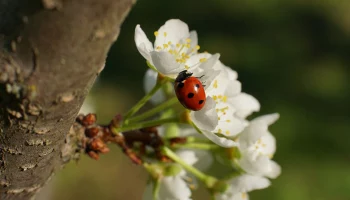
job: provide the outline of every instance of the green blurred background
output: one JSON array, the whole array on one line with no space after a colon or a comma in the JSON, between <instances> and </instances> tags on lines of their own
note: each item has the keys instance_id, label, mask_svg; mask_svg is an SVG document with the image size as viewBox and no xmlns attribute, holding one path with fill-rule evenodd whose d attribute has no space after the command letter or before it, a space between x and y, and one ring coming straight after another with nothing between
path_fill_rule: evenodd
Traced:
<instances>
[{"instance_id":1,"label":"green blurred background","mask_svg":"<svg viewBox=\"0 0 350 200\"><path fill-rule=\"evenodd\" d=\"M219 0L185 1L139 0L123 24L119 38L110 51L105 68L90 94L89 101L94 102L100 122L107 122L117 113L123 113L139 99L143 96L143 76L146 70L145 61L136 49L133 38L135 25L139 23L152 41L154 32L169 18L178 18L188 23L191 30L198 30L200 49L213 53L220 52L222 62L236 70L243 85L243 91L254 95L260 102L262 106L260 114L279 112L281 116L280 120L270 129L277 139L278 149L274 159L282 166L283 171L281 176L272 182L272 187L251 193L251 199L288 200L345 200L350 199L350 80L350 1L346 0L311 1L299 0L247 0L243 1L227 0ZM142 168L131 164L120 152L119 148L112 148L112 153L105 155L97 162L84 156L78 163L71 163L58 173L40 196L52 199L125 199L136 200L141 199L147 176ZM208 199L204 190L195 194L194 199Z\"/></svg>"}]
</instances>

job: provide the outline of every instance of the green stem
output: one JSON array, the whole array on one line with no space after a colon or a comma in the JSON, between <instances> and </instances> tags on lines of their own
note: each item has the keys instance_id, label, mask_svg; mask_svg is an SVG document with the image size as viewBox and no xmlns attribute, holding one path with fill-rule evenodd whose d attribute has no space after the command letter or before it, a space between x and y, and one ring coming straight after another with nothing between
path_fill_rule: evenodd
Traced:
<instances>
[{"instance_id":1,"label":"green stem","mask_svg":"<svg viewBox=\"0 0 350 200\"><path fill-rule=\"evenodd\" d=\"M203 134L201 130L191 121L192 122L188 122L197 130L198 133Z\"/></svg>"},{"instance_id":2,"label":"green stem","mask_svg":"<svg viewBox=\"0 0 350 200\"><path fill-rule=\"evenodd\" d=\"M158 196L160 188L160 180L159 178L154 180L154 185L152 193L153 195L153 200L157 200L159 199L158 197L160 196Z\"/></svg>"},{"instance_id":3,"label":"green stem","mask_svg":"<svg viewBox=\"0 0 350 200\"><path fill-rule=\"evenodd\" d=\"M162 151L163 153L174 161L181 165L183 168L194 175L200 180L204 183L205 183L208 188L213 188L218 181L216 178L205 174L199 170L188 164L174 153L173 151L166 147L162 147Z\"/></svg>"},{"instance_id":4,"label":"green stem","mask_svg":"<svg viewBox=\"0 0 350 200\"><path fill-rule=\"evenodd\" d=\"M167 123L170 123L175 122L180 123L179 120L180 122L179 118L169 118L165 119L161 119L148 121L136 123L137 124L131 124L123 126L119 128L114 128L114 132L122 132L139 129L148 127L152 127L160 125Z\"/></svg>"},{"instance_id":5,"label":"green stem","mask_svg":"<svg viewBox=\"0 0 350 200\"><path fill-rule=\"evenodd\" d=\"M186 143L184 144L175 144L174 147L177 148L185 148L194 149L207 150L211 150L209 151L220 149L220 146L214 144L202 143Z\"/></svg>"},{"instance_id":6,"label":"green stem","mask_svg":"<svg viewBox=\"0 0 350 200\"><path fill-rule=\"evenodd\" d=\"M157 83L148 94L147 94L135 105L124 115L124 124L128 124L128 118L130 117L138 111L156 92L162 87L163 81L159 81L161 82L157 82Z\"/></svg>"},{"instance_id":7,"label":"green stem","mask_svg":"<svg viewBox=\"0 0 350 200\"><path fill-rule=\"evenodd\" d=\"M213 144L211 141L205 138L201 138L192 136L188 136L190 137L187 137L186 143L204 143Z\"/></svg>"},{"instance_id":8,"label":"green stem","mask_svg":"<svg viewBox=\"0 0 350 200\"><path fill-rule=\"evenodd\" d=\"M159 112L163 111L167 108L171 106L177 102L178 102L177 98L175 97L174 97L170 99L149 110L137 116L133 117L129 119L129 123L132 123L146 119L148 119L147 118L159 113Z\"/></svg>"}]
</instances>

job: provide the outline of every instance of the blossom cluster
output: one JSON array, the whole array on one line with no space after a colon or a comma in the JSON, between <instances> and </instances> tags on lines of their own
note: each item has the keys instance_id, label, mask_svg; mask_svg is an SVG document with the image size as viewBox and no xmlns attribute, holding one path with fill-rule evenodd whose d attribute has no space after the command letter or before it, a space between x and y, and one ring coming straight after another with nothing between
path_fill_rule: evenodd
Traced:
<instances>
[{"instance_id":1,"label":"blossom cluster","mask_svg":"<svg viewBox=\"0 0 350 200\"><path fill-rule=\"evenodd\" d=\"M183 70L188 70L196 77L200 77L205 86L206 100L205 106L200 111L189 111L190 125L177 125L176 133L169 133L178 137L192 137L210 141L221 148L234 153L224 156L218 151L209 152L201 150L181 149L177 151L178 156L183 159L186 163L204 171L221 162L232 169L235 175L225 178L229 186L224 191L213 194L214 199L227 200L249 199L248 192L253 190L267 188L270 184L270 180L279 176L282 168L272 159L276 149L276 142L274 137L267 128L280 117L277 113L260 116L252 120L246 118L253 113L260 110L260 105L257 99L241 90L241 84L238 80L237 72L226 66L220 60L220 55L203 52L199 52L200 48L196 31L189 31L187 24L177 19L170 19L154 33L155 41L153 45L138 24L135 30L135 42L138 50L151 67L146 73L144 83L146 92L150 91L156 83L158 74L173 79ZM183 169L176 173L168 176L164 175L159 181L160 185L158 195L159 200L170 199L177 199L182 200L191 199L191 185L188 180L190 175ZM150 100L155 104L159 104L169 97L160 89ZM144 199L152 199L151 183L146 190ZM163 125L160 129L164 138L169 132L169 126Z\"/></svg>"}]
</instances>

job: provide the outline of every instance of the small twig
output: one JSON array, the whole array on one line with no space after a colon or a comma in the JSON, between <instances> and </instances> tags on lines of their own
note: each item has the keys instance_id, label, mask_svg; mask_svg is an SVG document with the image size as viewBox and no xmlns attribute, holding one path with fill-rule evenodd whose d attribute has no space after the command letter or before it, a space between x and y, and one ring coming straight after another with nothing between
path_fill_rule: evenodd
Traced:
<instances>
[{"instance_id":1,"label":"small twig","mask_svg":"<svg viewBox=\"0 0 350 200\"><path fill-rule=\"evenodd\" d=\"M108 143L113 143L118 145L122 150L132 161L134 163L139 165L143 163L141 158L146 152L146 146L153 148L154 152L156 156L160 161L165 162L170 161L167 157L162 154L161 148L164 144L162 138L158 135L158 131L156 127L152 127L118 133L113 132L113 128L117 126L121 121L120 115L115 116L112 121L108 125L104 126L96 124L96 114L88 114L87 116L79 115L76 120L79 123L85 128L85 135L84 144L85 152L92 158L98 160L100 153L105 153L109 152L109 148L105 145ZM134 149L135 144L140 143L140 148L138 154Z\"/></svg>"}]
</instances>

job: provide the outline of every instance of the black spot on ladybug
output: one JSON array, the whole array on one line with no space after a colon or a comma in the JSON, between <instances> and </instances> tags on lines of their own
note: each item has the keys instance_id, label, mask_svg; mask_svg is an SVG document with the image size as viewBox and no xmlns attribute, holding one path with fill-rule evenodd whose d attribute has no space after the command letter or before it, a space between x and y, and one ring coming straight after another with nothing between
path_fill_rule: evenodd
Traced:
<instances>
[{"instance_id":1,"label":"black spot on ladybug","mask_svg":"<svg viewBox=\"0 0 350 200\"><path fill-rule=\"evenodd\" d=\"M178 88L183 88L184 87L184 83L181 82L178 84Z\"/></svg>"},{"instance_id":2,"label":"black spot on ladybug","mask_svg":"<svg viewBox=\"0 0 350 200\"><path fill-rule=\"evenodd\" d=\"M198 88L201 86L198 84L194 85Z\"/></svg>"},{"instance_id":3,"label":"black spot on ladybug","mask_svg":"<svg viewBox=\"0 0 350 200\"><path fill-rule=\"evenodd\" d=\"M190 93L186 96L189 98L193 98L194 97L194 93Z\"/></svg>"},{"instance_id":4,"label":"black spot on ladybug","mask_svg":"<svg viewBox=\"0 0 350 200\"><path fill-rule=\"evenodd\" d=\"M204 101L205 100L201 100L200 99L199 104L202 104Z\"/></svg>"}]
</instances>

